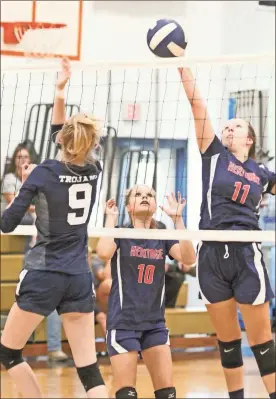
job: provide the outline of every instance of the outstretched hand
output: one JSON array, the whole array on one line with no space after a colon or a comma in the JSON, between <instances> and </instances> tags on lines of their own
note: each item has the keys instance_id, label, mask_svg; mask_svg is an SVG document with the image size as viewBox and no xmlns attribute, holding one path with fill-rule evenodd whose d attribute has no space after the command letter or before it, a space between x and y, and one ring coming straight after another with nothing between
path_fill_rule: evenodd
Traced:
<instances>
[{"instance_id":1,"label":"outstretched hand","mask_svg":"<svg viewBox=\"0 0 276 399\"><path fill-rule=\"evenodd\" d=\"M184 209L186 205L186 200L182 197L180 192L178 192L177 196L177 200L174 193L172 192L171 194L166 196L168 202L168 206L160 206L161 209L170 217L171 217L174 222L178 219L182 217L182 214Z\"/></svg>"},{"instance_id":2,"label":"outstretched hand","mask_svg":"<svg viewBox=\"0 0 276 399\"><path fill-rule=\"evenodd\" d=\"M111 199L106 202L105 211L106 215L112 217L117 221L118 216L119 212L118 209L116 205L116 201L113 199Z\"/></svg>"},{"instance_id":3,"label":"outstretched hand","mask_svg":"<svg viewBox=\"0 0 276 399\"><path fill-rule=\"evenodd\" d=\"M71 76L71 65L69 59L65 58L64 57L61 61L61 70L58 75L58 80L57 78L56 86L57 90L63 90Z\"/></svg>"}]
</instances>

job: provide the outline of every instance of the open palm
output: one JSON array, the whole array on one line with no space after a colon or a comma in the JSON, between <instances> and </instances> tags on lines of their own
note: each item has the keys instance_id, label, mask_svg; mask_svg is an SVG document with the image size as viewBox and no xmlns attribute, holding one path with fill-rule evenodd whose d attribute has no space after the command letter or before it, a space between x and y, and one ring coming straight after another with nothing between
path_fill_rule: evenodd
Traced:
<instances>
[{"instance_id":1,"label":"open palm","mask_svg":"<svg viewBox=\"0 0 276 399\"><path fill-rule=\"evenodd\" d=\"M64 89L66 84L70 78L71 76L71 67L70 62L67 58L63 58L61 62L61 71L59 72L57 81L56 86L58 90L62 90Z\"/></svg>"},{"instance_id":2,"label":"open palm","mask_svg":"<svg viewBox=\"0 0 276 399\"><path fill-rule=\"evenodd\" d=\"M160 206L161 209L170 217L174 220L177 218L181 217L186 204L186 200L182 197L180 192L178 192L177 197L178 198L176 198L174 193L170 193L172 194L166 196L168 202L168 206Z\"/></svg>"}]
</instances>

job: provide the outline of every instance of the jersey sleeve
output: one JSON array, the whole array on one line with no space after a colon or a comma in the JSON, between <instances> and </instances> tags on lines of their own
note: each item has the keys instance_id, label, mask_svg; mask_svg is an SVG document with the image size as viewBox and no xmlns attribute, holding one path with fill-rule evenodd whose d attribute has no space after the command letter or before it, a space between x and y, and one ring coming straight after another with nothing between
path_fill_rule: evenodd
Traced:
<instances>
[{"instance_id":1,"label":"jersey sleeve","mask_svg":"<svg viewBox=\"0 0 276 399\"><path fill-rule=\"evenodd\" d=\"M272 190L276 183L276 173L271 171L267 168L265 166L265 168L267 175L268 180L268 184L265 190L264 194L270 194L274 195L276 194L272 192Z\"/></svg>"},{"instance_id":2,"label":"jersey sleeve","mask_svg":"<svg viewBox=\"0 0 276 399\"><path fill-rule=\"evenodd\" d=\"M208 157L209 158L214 155L225 151L225 147L222 144L218 137L217 138L216 134L212 142L204 153L201 153L202 158Z\"/></svg>"},{"instance_id":3,"label":"jersey sleeve","mask_svg":"<svg viewBox=\"0 0 276 399\"><path fill-rule=\"evenodd\" d=\"M19 190L15 198L9 208L8 208L3 212L1 220L1 228L2 232L7 233L11 232L19 225L27 210L31 204L32 200L37 194L39 189L44 182L43 175L45 171L43 167L37 166L32 172L24 183Z\"/></svg>"},{"instance_id":4,"label":"jersey sleeve","mask_svg":"<svg viewBox=\"0 0 276 399\"><path fill-rule=\"evenodd\" d=\"M63 124L51 124L50 131L51 140L55 143L56 141L56 137L59 131L63 128Z\"/></svg>"},{"instance_id":5,"label":"jersey sleeve","mask_svg":"<svg viewBox=\"0 0 276 399\"><path fill-rule=\"evenodd\" d=\"M175 258L171 257L170 253L169 253L171 249L175 244L179 244L179 241L173 240L167 240L166 243L166 255L172 260Z\"/></svg>"}]
</instances>

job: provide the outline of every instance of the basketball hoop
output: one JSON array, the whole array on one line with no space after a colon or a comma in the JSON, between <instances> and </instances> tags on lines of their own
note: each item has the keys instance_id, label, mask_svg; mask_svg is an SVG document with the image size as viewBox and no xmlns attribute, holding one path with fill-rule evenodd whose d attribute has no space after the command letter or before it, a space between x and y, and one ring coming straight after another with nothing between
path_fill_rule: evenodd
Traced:
<instances>
[{"instance_id":1,"label":"basketball hoop","mask_svg":"<svg viewBox=\"0 0 276 399\"><path fill-rule=\"evenodd\" d=\"M15 46L20 44L24 36L28 32L41 30L48 29L58 29L65 28L67 24L58 23L36 22L1 22L1 26L3 29L3 38L4 44L9 45ZM44 48L36 52L35 45L31 40L31 38L24 44L28 46L24 48L24 54L29 57L48 57L53 58L54 56L53 51L56 46L56 43L52 43L48 41L44 43L40 41L40 47ZM50 49L52 52L47 51Z\"/></svg>"}]
</instances>

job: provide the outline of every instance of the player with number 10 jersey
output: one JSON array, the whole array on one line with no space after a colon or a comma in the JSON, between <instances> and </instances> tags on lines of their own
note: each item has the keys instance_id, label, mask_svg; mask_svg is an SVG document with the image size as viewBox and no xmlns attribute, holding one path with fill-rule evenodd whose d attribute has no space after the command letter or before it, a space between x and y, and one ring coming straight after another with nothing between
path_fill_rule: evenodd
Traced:
<instances>
[{"instance_id":1,"label":"player with number 10 jersey","mask_svg":"<svg viewBox=\"0 0 276 399\"><path fill-rule=\"evenodd\" d=\"M161 240L153 238L149 240L145 239L117 239L100 237L97 247L98 256L106 260L111 260L112 284L108 305L107 324L107 346L114 376L114 383L116 391L116 398L138 397L135 389L137 358L137 354L141 352L145 363L151 375L155 391L155 398L163 398L176 397L173 385L171 355L169 345L169 334L165 324L165 260L167 255L188 265L195 263L195 253L192 243L188 241ZM127 227L131 229L148 228L158 228L158 223L152 218L156 208L155 191L146 185L138 185L127 191L125 204L130 217L131 224ZM168 207L161 208L173 219L176 229L184 229L182 214L185 203L179 192L178 198L172 193L168 198ZM116 227L118 212L115 201L111 199L106 203L106 227Z\"/></svg>"}]
</instances>

